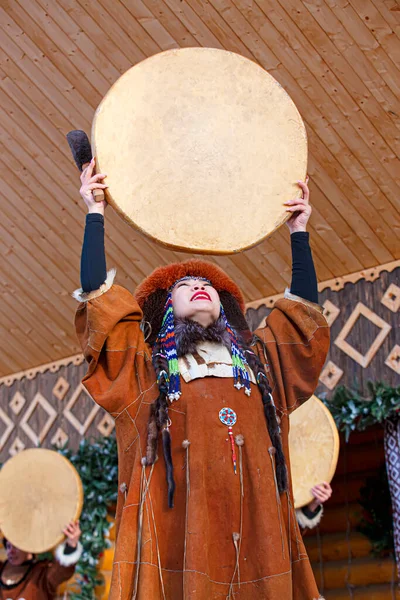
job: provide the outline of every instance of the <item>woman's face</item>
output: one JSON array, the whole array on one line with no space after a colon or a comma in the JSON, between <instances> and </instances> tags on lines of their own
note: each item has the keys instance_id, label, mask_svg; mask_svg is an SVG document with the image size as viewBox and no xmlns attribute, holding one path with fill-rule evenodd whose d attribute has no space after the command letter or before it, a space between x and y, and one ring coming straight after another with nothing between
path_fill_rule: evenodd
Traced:
<instances>
[{"instance_id":1,"label":"woman's face","mask_svg":"<svg viewBox=\"0 0 400 600\"><path fill-rule=\"evenodd\" d=\"M207 282L196 278L184 280L175 285L172 292L172 301L175 318L186 318L198 322L204 327L208 327L217 320L220 314L220 300L218 292Z\"/></svg>"},{"instance_id":2,"label":"woman's face","mask_svg":"<svg viewBox=\"0 0 400 600\"><path fill-rule=\"evenodd\" d=\"M19 549L13 545L7 540L6 545L7 560L11 565L16 566L22 565L26 561L32 559L32 554L31 554Z\"/></svg>"}]
</instances>

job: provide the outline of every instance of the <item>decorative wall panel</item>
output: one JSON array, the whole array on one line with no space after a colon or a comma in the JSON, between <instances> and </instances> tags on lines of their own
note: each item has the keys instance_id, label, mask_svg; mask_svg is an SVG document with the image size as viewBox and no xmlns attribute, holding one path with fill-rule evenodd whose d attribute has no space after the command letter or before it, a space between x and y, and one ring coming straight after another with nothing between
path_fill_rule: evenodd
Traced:
<instances>
[{"instance_id":1,"label":"decorative wall panel","mask_svg":"<svg viewBox=\"0 0 400 600\"><path fill-rule=\"evenodd\" d=\"M114 429L114 420L92 400L81 384L81 380L86 371L86 364L81 361L73 360L69 365L54 363L46 372L39 368L36 373L31 370L28 377L20 377L13 382L9 379L0 385L0 463L4 461L23 449L38 446L50 448L54 445L61 446L68 442L70 446L76 448L83 437L91 437L108 436Z\"/></svg>"},{"instance_id":2,"label":"decorative wall panel","mask_svg":"<svg viewBox=\"0 0 400 600\"><path fill-rule=\"evenodd\" d=\"M391 272L383 271L360 278L354 282L348 281L326 287L319 293L319 301L324 309L324 313L331 328L331 345L328 357L320 378L317 395L325 394L329 398L339 384L356 388L365 393L367 381L381 380L394 385L400 385L400 358L399 329L400 289L399 284L400 268L396 268ZM262 323L271 310L268 297L261 303L248 309L248 317L253 328Z\"/></svg>"}]
</instances>

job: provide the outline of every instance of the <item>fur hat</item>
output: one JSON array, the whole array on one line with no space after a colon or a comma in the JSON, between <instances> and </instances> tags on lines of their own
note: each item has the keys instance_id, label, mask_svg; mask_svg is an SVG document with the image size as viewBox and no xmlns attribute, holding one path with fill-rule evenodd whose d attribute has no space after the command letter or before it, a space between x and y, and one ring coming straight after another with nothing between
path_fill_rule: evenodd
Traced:
<instances>
[{"instance_id":1,"label":"fur hat","mask_svg":"<svg viewBox=\"0 0 400 600\"><path fill-rule=\"evenodd\" d=\"M244 314L245 305L243 296L239 288L225 272L217 266L208 262L195 259L158 268L141 283L136 290L135 296L143 312L144 321L150 325L150 332L147 336L148 344L153 345L161 328L165 305L170 287L177 281L186 276L190 276L208 279L219 294L227 319L235 330L248 333L248 326Z\"/></svg>"},{"instance_id":2,"label":"fur hat","mask_svg":"<svg viewBox=\"0 0 400 600\"><path fill-rule=\"evenodd\" d=\"M136 289L135 296L142 309L148 297L159 290L167 291L176 281L186 276L198 277L208 279L218 292L225 291L232 295L237 301L242 312L244 312L245 306L243 296L239 288L227 274L215 264L202 260L194 259L179 263L173 263L169 265L157 268Z\"/></svg>"}]
</instances>

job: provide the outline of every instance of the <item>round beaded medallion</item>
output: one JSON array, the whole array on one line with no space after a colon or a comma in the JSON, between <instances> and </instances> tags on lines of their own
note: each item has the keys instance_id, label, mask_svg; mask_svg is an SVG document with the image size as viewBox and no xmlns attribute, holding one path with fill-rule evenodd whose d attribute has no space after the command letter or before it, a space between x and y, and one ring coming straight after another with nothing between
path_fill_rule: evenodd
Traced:
<instances>
[{"instance_id":1,"label":"round beaded medallion","mask_svg":"<svg viewBox=\"0 0 400 600\"><path fill-rule=\"evenodd\" d=\"M236 424L237 419L237 415L231 408L225 407L219 411L219 418L221 422L225 425L229 427L231 427Z\"/></svg>"}]
</instances>

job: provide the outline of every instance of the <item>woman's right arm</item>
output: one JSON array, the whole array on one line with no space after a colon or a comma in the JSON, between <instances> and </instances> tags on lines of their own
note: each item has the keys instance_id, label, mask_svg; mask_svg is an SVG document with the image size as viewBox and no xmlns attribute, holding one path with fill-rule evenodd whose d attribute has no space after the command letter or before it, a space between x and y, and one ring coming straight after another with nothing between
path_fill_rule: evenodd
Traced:
<instances>
[{"instance_id":1,"label":"woman's right arm","mask_svg":"<svg viewBox=\"0 0 400 600\"><path fill-rule=\"evenodd\" d=\"M113 283L115 270L106 273L104 249L104 217L105 201L96 203L92 193L94 189L105 189L104 174L93 175L94 161L88 167L82 174L80 193L88 209L82 257L82 270L81 277L83 289L77 290L73 295L80 303L76 313L75 323L76 331L83 353L90 367L82 382L94 400L114 416L140 394L140 387L137 377L132 376L137 352L145 363L151 365L151 359L140 328L142 313L134 296L127 290Z\"/></svg>"}]
</instances>

